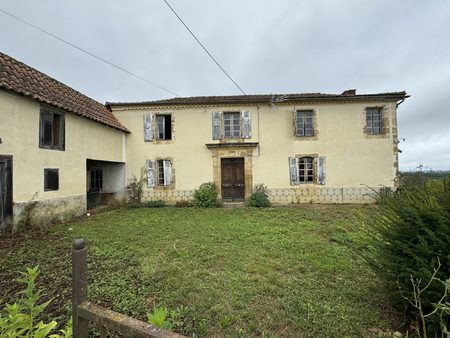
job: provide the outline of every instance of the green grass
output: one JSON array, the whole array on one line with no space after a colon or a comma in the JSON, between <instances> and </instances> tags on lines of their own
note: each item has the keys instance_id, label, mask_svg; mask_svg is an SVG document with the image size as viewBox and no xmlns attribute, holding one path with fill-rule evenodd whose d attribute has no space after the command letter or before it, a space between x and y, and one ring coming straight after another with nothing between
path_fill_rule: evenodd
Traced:
<instances>
[{"instance_id":1,"label":"green grass","mask_svg":"<svg viewBox=\"0 0 450 338\"><path fill-rule=\"evenodd\" d=\"M30 233L13 236L3 236L0 241L0 300L11 301L19 286L13 281L26 266L40 265L42 272L40 285L45 288L46 297L54 299L50 308L52 316L64 321L70 308L70 292L71 284L70 255L71 239L80 237L87 238L89 247L89 296L93 302L143 320L147 311L155 305L163 305L180 312L175 331L191 336L344 337L370 336L370 328L395 329L395 323L400 320L384 292L384 284L358 255L341 243L346 241L346 236L357 236L355 215L371 211L372 207L352 206L307 206L296 208L251 209L247 208L227 209L164 208L120 209L97 214L74 222L55 225L46 234Z\"/></svg>"}]
</instances>

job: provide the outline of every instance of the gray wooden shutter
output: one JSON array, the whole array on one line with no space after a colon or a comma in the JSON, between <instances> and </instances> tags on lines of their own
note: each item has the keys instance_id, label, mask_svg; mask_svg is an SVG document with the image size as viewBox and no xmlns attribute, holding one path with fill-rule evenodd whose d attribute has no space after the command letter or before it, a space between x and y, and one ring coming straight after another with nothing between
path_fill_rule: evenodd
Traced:
<instances>
[{"instance_id":1,"label":"gray wooden shutter","mask_svg":"<svg viewBox=\"0 0 450 338\"><path fill-rule=\"evenodd\" d=\"M222 133L222 112L218 111L212 113L212 136L213 140L217 140L221 139Z\"/></svg>"},{"instance_id":2,"label":"gray wooden shutter","mask_svg":"<svg viewBox=\"0 0 450 338\"><path fill-rule=\"evenodd\" d=\"M298 185L299 183L299 173L298 158L292 157L290 157L289 160L290 180L290 184L293 185Z\"/></svg>"},{"instance_id":3,"label":"gray wooden shutter","mask_svg":"<svg viewBox=\"0 0 450 338\"><path fill-rule=\"evenodd\" d=\"M153 140L152 118L152 115L150 114L145 114L144 117L144 140L145 142L149 142Z\"/></svg>"},{"instance_id":4,"label":"gray wooden shutter","mask_svg":"<svg viewBox=\"0 0 450 338\"><path fill-rule=\"evenodd\" d=\"M164 179L164 186L170 186L172 183L172 165L170 161L168 160L163 160Z\"/></svg>"},{"instance_id":5,"label":"gray wooden shutter","mask_svg":"<svg viewBox=\"0 0 450 338\"><path fill-rule=\"evenodd\" d=\"M322 185L325 185L326 183L326 168L325 170L326 164L326 157L324 156L320 156L318 159L318 164L317 168L318 172L318 183Z\"/></svg>"},{"instance_id":6,"label":"gray wooden shutter","mask_svg":"<svg viewBox=\"0 0 450 338\"><path fill-rule=\"evenodd\" d=\"M146 161L147 173L147 186L150 188L155 186L155 175L154 162L150 160L148 160Z\"/></svg>"},{"instance_id":7,"label":"gray wooden shutter","mask_svg":"<svg viewBox=\"0 0 450 338\"><path fill-rule=\"evenodd\" d=\"M251 138L251 114L249 110L245 110L243 111L242 112L242 137L245 138Z\"/></svg>"}]
</instances>

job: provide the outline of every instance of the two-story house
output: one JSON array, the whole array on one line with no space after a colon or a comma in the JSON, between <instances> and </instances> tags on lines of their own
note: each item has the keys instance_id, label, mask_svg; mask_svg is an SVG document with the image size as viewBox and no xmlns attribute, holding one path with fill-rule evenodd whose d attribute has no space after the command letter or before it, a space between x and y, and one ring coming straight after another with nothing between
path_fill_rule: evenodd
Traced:
<instances>
[{"instance_id":1,"label":"two-story house","mask_svg":"<svg viewBox=\"0 0 450 338\"><path fill-rule=\"evenodd\" d=\"M398 167L397 128L397 107L407 96L405 92L374 94L357 94L354 89L338 95L328 94L247 95L235 96L183 97L149 102L102 104L0 52L0 229L10 222L19 222L30 203L37 203L35 210L41 219L62 219L82 214L92 206L124 200L126 183L134 176L139 177L145 171L146 185L144 199L149 200L165 200L168 204L191 199L195 189L205 182L215 182L224 201L242 201L250 195L254 184L263 183L269 187L271 201L276 204L317 203L362 203L375 201L369 196L380 187L396 188Z\"/></svg>"},{"instance_id":2,"label":"two-story house","mask_svg":"<svg viewBox=\"0 0 450 338\"><path fill-rule=\"evenodd\" d=\"M397 126L396 108L407 96L405 92L357 95L355 90L348 90L339 95L323 94L253 95L173 98L166 100L132 103L106 103L114 114L131 132L127 137L126 146L127 177L138 176L141 168L146 167L147 174L146 198L152 200L162 199L170 203L191 198L195 189L202 183L211 181L215 182L224 201L242 201L251 194L253 185L261 182L269 187L271 202L281 204L304 203L362 203L375 201L369 196L380 187L395 187L398 169Z\"/></svg>"}]
</instances>

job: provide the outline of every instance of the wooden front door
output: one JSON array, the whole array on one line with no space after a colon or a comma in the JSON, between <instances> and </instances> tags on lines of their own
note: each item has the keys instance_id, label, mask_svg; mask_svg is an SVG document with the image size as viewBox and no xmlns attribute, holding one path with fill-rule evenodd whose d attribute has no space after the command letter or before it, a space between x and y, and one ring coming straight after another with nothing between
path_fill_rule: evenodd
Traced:
<instances>
[{"instance_id":1,"label":"wooden front door","mask_svg":"<svg viewBox=\"0 0 450 338\"><path fill-rule=\"evenodd\" d=\"M222 199L225 201L243 201L245 196L245 186L244 163L244 158L221 158L221 189Z\"/></svg>"},{"instance_id":2,"label":"wooden front door","mask_svg":"<svg viewBox=\"0 0 450 338\"><path fill-rule=\"evenodd\" d=\"M13 207L12 188L12 156L0 156L0 229L4 229L12 220Z\"/></svg>"}]
</instances>

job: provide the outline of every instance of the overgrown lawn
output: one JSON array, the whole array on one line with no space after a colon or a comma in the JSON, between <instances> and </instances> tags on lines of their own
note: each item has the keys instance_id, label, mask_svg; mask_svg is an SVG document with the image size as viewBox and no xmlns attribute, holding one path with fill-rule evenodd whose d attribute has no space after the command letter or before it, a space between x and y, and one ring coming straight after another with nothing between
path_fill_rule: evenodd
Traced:
<instances>
[{"instance_id":1,"label":"overgrown lawn","mask_svg":"<svg viewBox=\"0 0 450 338\"><path fill-rule=\"evenodd\" d=\"M247 208L227 209L165 208L119 209L101 213L72 222L53 226L45 233L30 232L12 237L3 235L0 239L0 299L11 302L19 286L14 280L25 267L39 264L42 271L40 284L45 290L45 298L52 298L51 315L65 322L70 306L71 279L70 254L72 238L84 237L89 241L89 294L92 301L145 321L145 313L155 305L160 304L179 311L176 331L190 336L345 337L370 336L372 329L394 330L401 317L395 312L384 291L384 284L358 255L343 243L347 236L357 236L357 215L371 211L372 206L338 206L306 206L290 208L251 209Z\"/></svg>"}]
</instances>

